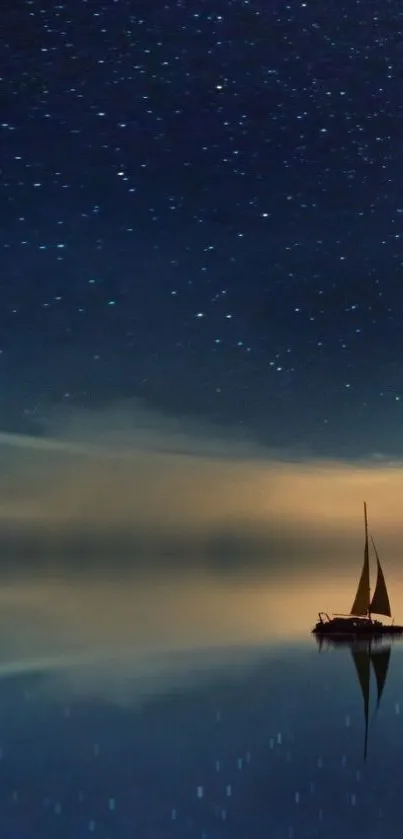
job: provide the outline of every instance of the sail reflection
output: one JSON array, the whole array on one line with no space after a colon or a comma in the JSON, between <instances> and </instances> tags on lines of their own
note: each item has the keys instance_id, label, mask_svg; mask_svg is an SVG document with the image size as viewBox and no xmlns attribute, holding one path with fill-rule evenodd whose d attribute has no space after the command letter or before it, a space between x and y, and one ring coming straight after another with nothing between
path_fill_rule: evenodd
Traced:
<instances>
[{"instance_id":1,"label":"sail reflection","mask_svg":"<svg viewBox=\"0 0 403 839\"><path fill-rule=\"evenodd\" d=\"M368 750L368 740L370 723L369 719L371 682L371 670L374 674L376 686L376 703L373 718L378 712L385 687L389 668L391 653L391 643L385 644L381 639L370 638L351 642L344 639L331 638L317 638L319 649L345 647L350 649L362 695L364 708L364 747L363 751L364 761L366 761Z\"/></svg>"}]
</instances>

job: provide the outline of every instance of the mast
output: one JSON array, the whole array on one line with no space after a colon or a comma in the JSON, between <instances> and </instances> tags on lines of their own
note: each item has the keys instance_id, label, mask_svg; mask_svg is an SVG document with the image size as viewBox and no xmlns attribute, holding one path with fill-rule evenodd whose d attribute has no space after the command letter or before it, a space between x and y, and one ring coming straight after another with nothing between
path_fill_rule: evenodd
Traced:
<instances>
[{"instance_id":1,"label":"mast","mask_svg":"<svg viewBox=\"0 0 403 839\"><path fill-rule=\"evenodd\" d=\"M351 615L363 616L367 616L371 619L370 591L369 568L369 554L368 535L367 512L366 503L364 502L365 543L364 552L364 560L362 570L353 605L351 609Z\"/></svg>"},{"instance_id":2,"label":"mast","mask_svg":"<svg viewBox=\"0 0 403 839\"><path fill-rule=\"evenodd\" d=\"M365 563L365 557L368 565L368 617L371 621L371 603L370 592L371 592L370 588L369 567L369 552L368 531L367 510L367 506L365 501L364 504L364 509L365 531L365 537L364 560Z\"/></svg>"}]
</instances>

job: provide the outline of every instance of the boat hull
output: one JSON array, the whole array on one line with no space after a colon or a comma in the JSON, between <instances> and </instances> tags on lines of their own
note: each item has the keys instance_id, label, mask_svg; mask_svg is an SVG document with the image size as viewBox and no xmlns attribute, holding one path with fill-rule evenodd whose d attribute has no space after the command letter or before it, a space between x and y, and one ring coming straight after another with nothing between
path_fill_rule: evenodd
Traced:
<instances>
[{"instance_id":1,"label":"boat hull","mask_svg":"<svg viewBox=\"0 0 403 839\"><path fill-rule=\"evenodd\" d=\"M377 621L369 621L365 620L361 621L335 618L325 622L321 621L316 624L312 631L316 635L322 637L350 639L382 637L390 637L403 635L403 626L393 624L389 625L385 625Z\"/></svg>"}]
</instances>

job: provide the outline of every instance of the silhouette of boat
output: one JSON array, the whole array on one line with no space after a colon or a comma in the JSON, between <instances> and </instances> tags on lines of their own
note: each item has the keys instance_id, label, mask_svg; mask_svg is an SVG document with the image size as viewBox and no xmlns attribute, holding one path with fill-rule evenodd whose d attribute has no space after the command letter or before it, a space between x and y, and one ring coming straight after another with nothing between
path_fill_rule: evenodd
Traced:
<instances>
[{"instance_id":1,"label":"silhouette of boat","mask_svg":"<svg viewBox=\"0 0 403 839\"><path fill-rule=\"evenodd\" d=\"M378 713L387 677L391 653L391 644L383 645L381 638L369 638L355 642L348 642L339 638L323 638L323 636L316 636L320 652L324 644L335 647L344 646L350 648L361 690L364 706L364 718L365 724L363 757L366 762L368 747L369 716L370 704L371 666L375 676L377 696L374 716Z\"/></svg>"},{"instance_id":2,"label":"silhouette of boat","mask_svg":"<svg viewBox=\"0 0 403 839\"><path fill-rule=\"evenodd\" d=\"M377 579L374 593L371 599L370 590L369 544L368 535L367 507L364 501L365 544L364 551L364 560L361 574L352 608L349 615L336 615L331 618L324 612L319 612L319 619L312 631L315 635L324 636L339 637L352 640L361 637L390 636L403 634L403 626L396 626L393 621L389 624L384 624L380 621L372 619L373 614L391 617L391 611L389 597L383 572L375 543L371 535L372 543L377 563Z\"/></svg>"}]
</instances>

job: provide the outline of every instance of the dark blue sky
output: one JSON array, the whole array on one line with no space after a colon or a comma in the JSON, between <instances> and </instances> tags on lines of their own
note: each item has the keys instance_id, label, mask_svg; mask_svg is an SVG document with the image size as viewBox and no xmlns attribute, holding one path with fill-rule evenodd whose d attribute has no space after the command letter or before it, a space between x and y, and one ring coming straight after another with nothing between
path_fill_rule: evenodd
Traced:
<instances>
[{"instance_id":1,"label":"dark blue sky","mask_svg":"<svg viewBox=\"0 0 403 839\"><path fill-rule=\"evenodd\" d=\"M237 426L273 445L332 455L401 452L403 313L403 227L402 54L403 14L399 2L265 2L261 0L105 2L70 1L54 4L17 0L2 15L1 197L0 426L14 430L35 430L35 419L56 404L92 405L136 397L176 415L194 415Z\"/></svg>"}]
</instances>

